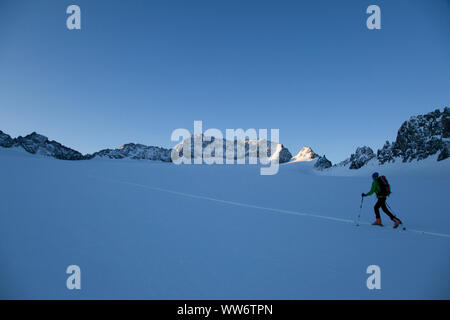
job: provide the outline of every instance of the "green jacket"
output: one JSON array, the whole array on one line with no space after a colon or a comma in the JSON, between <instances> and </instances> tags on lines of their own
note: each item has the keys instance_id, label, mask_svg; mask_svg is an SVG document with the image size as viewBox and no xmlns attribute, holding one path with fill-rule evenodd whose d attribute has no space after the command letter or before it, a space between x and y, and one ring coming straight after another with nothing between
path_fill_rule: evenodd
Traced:
<instances>
[{"instance_id":1,"label":"green jacket","mask_svg":"<svg viewBox=\"0 0 450 320\"><path fill-rule=\"evenodd\" d=\"M374 179L372 183L371 189L367 194L366 192L366 196L369 196L373 194L374 192L377 196L377 198L386 198L386 196L380 195L379 194L380 190L381 192L381 188L379 184L378 179Z\"/></svg>"}]
</instances>

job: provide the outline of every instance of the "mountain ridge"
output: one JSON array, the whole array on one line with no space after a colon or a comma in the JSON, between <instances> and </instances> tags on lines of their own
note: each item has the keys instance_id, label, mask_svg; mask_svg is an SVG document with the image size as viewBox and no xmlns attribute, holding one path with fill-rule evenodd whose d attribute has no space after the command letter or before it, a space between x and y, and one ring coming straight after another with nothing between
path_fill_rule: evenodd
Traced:
<instances>
[{"instance_id":1,"label":"mountain ridge","mask_svg":"<svg viewBox=\"0 0 450 320\"><path fill-rule=\"evenodd\" d=\"M443 112L438 109L423 115L411 116L409 120L403 122L398 131L396 140L391 142L386 141L382 148L374 152L369 146L362 146L357 148L355 152L350 157L339 163L334 165L339 167L346 166L350 169L359 169L373 159L377 161L379 165L401 161L405 163L415 160L419 161L425 159L438 153L437 161L441 161L449 158L450 154L449 150L450 146L450 108L444 107Z\"/></svg>"},{"instance_id":2,"label":"mountain ridge","mask_svg":"<svg viewBox=\"0 0 450 320\"><path fill-rule=\"evenodd\" d=\"M315 161L314 168L318 170L323 170L335 167L347 167L352 170L359 169L375 159L381 165L391 162L410 162L414 160L420 161L438 153L437 161L441 161L450 157L450 110L447 106L442 111L438 109L423 115L411 116L409 120L403 122L398 131L395 141L388 141L376 152L367 146L358 147L348 158L334 165L324 156L317 155L310 147L303 147L297 155L293 156L288 149L281 144L267 141L267 156L278 158L280 163L292 162ZM48 156L63 160L88 160L96 158L148 160L167 162L172 162L171 155L173 151L177 152L182 155L182 147L191 141L191 157L194 156L193 135L181 142L172 149L155 146L150 146L137 143L127 143L116 149L103 149L94 153L85 155L54 140L50 140L45 136L34 132L24 137L20 136L13 138L0 130L0 148L20 147L29 153ZM258 150L265 142L260 139L255 140L243 139L243 143L245 152L244 157L248 159L251 148ZM202 151L210 145L215 139L204 139L202 134ZM232 142L236 161L237 157L236 147L238 139ZM224 151L228 148L228 144L224 144Z\"/></svg>"}]
</instances>

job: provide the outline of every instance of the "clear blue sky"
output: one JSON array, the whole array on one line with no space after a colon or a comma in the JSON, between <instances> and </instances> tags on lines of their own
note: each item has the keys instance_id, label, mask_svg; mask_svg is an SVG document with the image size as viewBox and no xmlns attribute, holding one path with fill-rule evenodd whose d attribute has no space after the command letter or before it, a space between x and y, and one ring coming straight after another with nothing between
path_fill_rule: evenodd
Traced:
<instances>
[{"instance_id":1,"label":"clear blue sky","mask_svg":"<svg viewBox=\"0 0 450 320\"><path fill-rule=\"evenodd\" d=\"M343 160L360 144L380 148L386 139L393 140L401 123L412 115L427 112L450 104L450 2L445 0L343 1L184 0L48 1L0 0L0 129L14 137L36 131L84 153L132 142L171 147L170 134L176 128L192 129L194 120L203 120L206 128L280 128L280 141L295 155L304 144L335 162ZM66 7L71 4L80 5L82 12L82 31L66 30ZM382 14L382 30L371 31L366 28L366 7L371 4L380 5Z\"/></svg>"}]
</instances>

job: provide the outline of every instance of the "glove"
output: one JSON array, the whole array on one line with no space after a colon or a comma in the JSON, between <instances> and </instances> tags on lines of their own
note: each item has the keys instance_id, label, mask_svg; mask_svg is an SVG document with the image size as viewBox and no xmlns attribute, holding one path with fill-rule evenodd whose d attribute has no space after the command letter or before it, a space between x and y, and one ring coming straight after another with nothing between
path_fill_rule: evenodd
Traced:
<instances>
[{"instance_id":1,"label":"glove","mask_svg":"<svg viewBox=\"0 0 450 320\"><path fill-rule=\"evenodd\" d=\"M361 196L364 197L366 196L365 193L362 193Z\"/></svg>"}]
</instances>

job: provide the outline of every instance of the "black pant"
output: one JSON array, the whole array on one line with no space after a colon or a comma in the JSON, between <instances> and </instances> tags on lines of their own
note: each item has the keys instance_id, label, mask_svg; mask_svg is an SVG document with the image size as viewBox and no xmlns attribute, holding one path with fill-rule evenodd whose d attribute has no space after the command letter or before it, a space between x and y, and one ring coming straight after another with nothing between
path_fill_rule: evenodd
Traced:
<instances>
[{"instance_id":1,"label":"black pant","mask_svg":"<svg viewBox=\"0 0 450 320\"><path fill-rule=\"evenodd\" d=\"M394 221L395 216L390 212L386 206L386 199L384 198L378 198L378 200L375 205L374 208L375 214L377 219L381 218L380 217L380 211L379 213L380 206L384 212L388 215L390 219Z\"/></svg>"}]
</instances>

